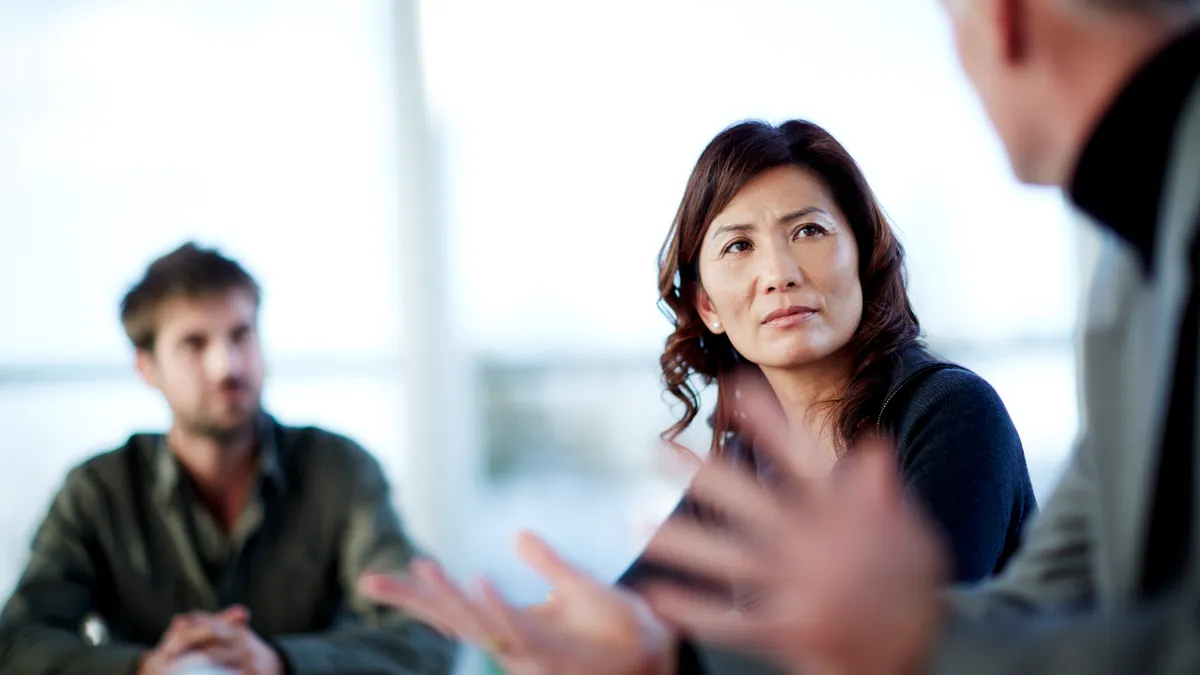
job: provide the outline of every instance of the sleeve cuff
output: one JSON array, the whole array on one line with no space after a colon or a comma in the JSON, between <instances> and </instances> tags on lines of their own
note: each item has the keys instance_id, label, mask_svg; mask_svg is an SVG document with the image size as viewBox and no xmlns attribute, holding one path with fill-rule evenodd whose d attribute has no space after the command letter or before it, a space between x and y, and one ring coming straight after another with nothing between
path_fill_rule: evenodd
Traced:
<instances>
[{"instance_id":1,"label":"sleeve cuff","mask_svg":"<svg viewBox=\"0 0 1200 675\"><path fill-rule=\"evenodd\" d=\"M319 675L327 673L339 673L344 669L344 663L339 667L324 640L315 636L296 635L276 638L269 643L281 657L285 675Z\"/></svg>"},{"instance_id":2,"label":"sleeve cuff","mask_svg":"<svg viewBox=\"0 0 1200 675\"><path fill-rule=\"evenodd\" d=\"M972 671L981 671L986 669L979 659L981 652L978 644L973 644L964 628L964 621L962 617L950 615L945 617L937 627L931 650L926 660L925 667L918 672L922 675L955 675L963 671L964 667Z\"/></svg>"},{"instance_id":3,"label":"sleeve cuff","mask_svg":"<svg viewBox=\"0 0 1200 675\"><path fill-rule=\"evenodd\" d=\"M130 645L106 645L98 648L95 658L91 660L92 672L99 673L122 673L126 675L137 675L138 670L141 659L146 650L143 648Z\"/></svg>"}]
</instances>

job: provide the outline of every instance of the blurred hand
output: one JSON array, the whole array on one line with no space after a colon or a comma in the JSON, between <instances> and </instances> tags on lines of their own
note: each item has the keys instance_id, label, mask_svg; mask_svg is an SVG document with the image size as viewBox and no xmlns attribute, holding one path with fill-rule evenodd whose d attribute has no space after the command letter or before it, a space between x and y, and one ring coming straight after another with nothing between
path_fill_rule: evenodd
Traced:
<instances>
[{"instance_id":1,"label":"blurred hand","mask_svg":"<svg viewBox=\"0 0 1200 675\"><path fill-rule=\"evenodd\" d=\"M518 537L518 551L524 560L555 587L550 601L524 612L511 606L488 582L481 582L478 597L472 598L456 586L435 563L422 559L413 563L411 576L365 575L360 584L361 593L382 604L397 607L449 634L489 650L507 672L518 675L664 675L674 672L674 637L639 598L630 593L605 585L565 562L540 539L528 534Z\"/></svg>"},{"instance_id":2,"label":"blurred hand","mask_svg":"<svg viewBox=\"0 0 1200 675\"><path fill-rule=\"evenodd\" d=\"M171 661L166 675L241 675L240 671L222 665L201 652L189 652Z\"/></svg>"},{"instance_id":3,"label":"blurred hand","mask_svg":"<svg viewBox=\"0 0 1200 675\"><path fill-rule=\"evenodd\" d=\"M766 488L745 471L721 460L711 460L696 476L691 489L697 500L728 516L737 528L734 534L682 519L664 524L646 555L683 571L755 588L760 602L740 612L729 613L728 605L662 581L646 587L643 594L657 613L698 639L767 653L792 668L821 675L902 675L917 672L927 660L938 621L938 592L948 563L942 544L917 512L903 501L892 450L882 443L857 448L843 459L831 480L805 483L784 418L766 385L755 380L739 382L738 413L757 448L801 491L787 493Z\"/></svg>"},{"instance_id":4,"label":"blurred hand","mask_svg":"<svg viewBox=\"0 0 1200 675\"><path fill-rule=\"evenodd\" d=\"M284 675L283 663L278 653L259 638L248 626L249 612L243 606L234 606L216 614L197 612L176 616L156 648L144 657L139 666L138 675L166 675L181 656L201 653L218 664L235 670L245 675Z\"/></svg>"},{"instance_id":5,"label":"blurred hand","mask_svg":"<svg viewBox=\"0 0 1200 675\"><path fill-rule=\"evenodd\" d=\"M208 633L200 629L202 617L232 625L244 625L248 619L248 611L240 605L235 605L215 615L199 612L194 612L174 616L158 645L141 658L137 671L137 675L164 675L179 657L203 646L208 637Z\"/></svg>"}]
</instances>

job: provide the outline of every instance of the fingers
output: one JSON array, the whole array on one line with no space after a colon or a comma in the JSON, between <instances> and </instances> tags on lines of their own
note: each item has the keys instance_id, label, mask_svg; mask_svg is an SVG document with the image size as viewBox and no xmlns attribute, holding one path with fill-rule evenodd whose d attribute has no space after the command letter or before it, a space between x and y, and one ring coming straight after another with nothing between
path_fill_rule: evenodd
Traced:
<instances>
[{"instance_id":1,"label":"fingers","mask_svg":"<svg viewBox=\"0 0 1200 675\"><path fill-rule=\"evenodd\" d=\"M479 583L481 615L488 633L489 650L499 654L528 654L532 649L536 641L531 632L529 621L507 602L489 581L484 580Z\"/></svg>"},{"instance_id":2,"label":"fingers","mask_svg":"<svg viewBox=\"0 0 1200 675\"><path fill-rule=\"evenodd\" d=\"M177 617L162 640L159 650L166 661L194 648L200 641L201 636L196 630L188 630L192 620L188 617Z\"/></svg>"},{"instance_id":3,"label":"fingers","mask_svg":"<svg viewBox=\"0 0 1200 675\"><path fill-rule=\"evenodd\" d=\"M250 615L249 609L238 603L227 608L216 615L217 619L222 620L234 625L244 626L249 623Z\"/></svg>"},{"instance_id":4,"label":"fingers","mask_svg":"<svg viewBox=\"0 0 1200 675\"><path fill-rule=\"evenodd\" d=\"M739 431L751 438L756 452L760 452L770 457L772 463L791 477L798 479L803 477L803 472L798 463L799 448L794 447L789 425L777 398L770 386L760 374L743 371L735 374L725 386L733 386L733 416Z\"/></svg>"},{"instance_id":5,"label":"fingers","mask_svg":"<svg viewBox=\"0 0 1200 675\"><path fill-rule=\"evenodd\" d=\"M751 645L762 639L765 632L763 624L750 616L731 611L728 600L697 593L672 584L657 583L647 587L642 596L658 615L683 633L704 640L726 644Z\"/></svg>"},{"instance_id":6,"label":"fingers","mask_svg":"<svg viewBox=\"0 0 1200 675\"><path fill-rule=\"evenodd\" d=\"M433 561L421 559L413 562L408 576L388 574L367 574L360 578L358 588L360 593L375 602L404 611L433 627L447 636L464 638L470 641L481 640L482 631L471 607L471 602Z\"/></svg>"},{"instance_id":7,"label":"fingers","mask_svg":"<svg viewBox=\"0 0 1200 675\"><path fill-rule=\"evenodd\" d=\"M522 610L523 614L536 626L540 629L547 629L552 628L558 624L562 617L561 609L559 605L551 603L544 603L527 607Z\"/></svg>"},{"instance_id":8,"label":"fingers","mask_svg":"<svg viewBox=\"0 0 1200 675\"><path fill-rule=\"evenodd\" d=\"M664 475L671 479L678 479L689 480L703 465L705 459L695 452L674 441L669 441L660 447L658 459L660 468Z\"/></svg>"},{"instance_id":9,"label":"fingers","mask_svg":"<svg viewBox=\"0 0 1200 675\"><path fill-rule=\"evenodd\" d=\"M892 503L898 496L899 484L895 479L894 451L889 440L873 436L858 441L852 451L839 460L834 482L808 479L801 460L807 448L798 447L790 432L788 423L773 391L761 376L740 373L731 380L735 388L734 415L742 431L753 439L755 452L760 454L796 484L804 487L800 497L807 510L814 511L831 508L833 502L846 497L835 495L835 488L849 487L859 491L852 497L878 499L879 504Z\"/></svg>"},{"instance_id":10,"label":"fingers","mask_svg":"<svg viewBox=\"0 0 1200 675\"><path fill-rule=\"evenodd\" d=\"M517 535L516 546L519 555L526 563L554 586L558 587L574 584L594 585L596 582L587 574L562 559L554 550L535 534L528 532L522 532Z\"/></svg>"},{"instance_id":11,"label":"fingers","mask_svg":"<svg viewBox=\"0 0 1200 675\"><path fill-rule=\"evenodd\" d=\"M413 578L384 574L369 574L360 578L358 585L359 592L365 597L380 604L401 610L434 628L448 637L459 637L459 627L454 624L449 614L441 607L436 596L421 582Z\"/></svg>"},{"instance_id":12,"label":"fingers","mask_svg":"<svg viewBox=\"0 0 1200 675\"><path fill-rule=\"evenodd\" d=\"M383 573L366 573L359 578L356 586L359 593L365 598L379 604L402 609L408 609L408 604L419 591L416 585L409 578L398 575Z\"/></svg>"},{"instance_id":13,"label":"fingers","mask_svg":"<svg viewBox=\"0 0 1200 675\"><path fill-rule=\"evenodd\" d=\"M364 593L387 604L401 607L449 634L457 636L495 653L522 653L528 651L532 642L531 624L520 612L507 603L489 582L483 581L480 585L480 601L470 598L446 576L439 566L423 559L412 564L413 581L385 575L372 575L364 578L360 585Z\"/></svg>"},{"instance_id":14,"label":"fingers","mask_svg":"<svg viewBox=\"0 0 1200 675\"><path fill-rule=\"evenodd\" d=\"M760 581L774 571L763 567L770 565L770 558L760 551L756 551L751 543L744 539L736 538L725 532L688 519L678 519L665 523L648 546L645 553L647 557L663 565L720 581L747 582Z\"/></svg>"},{"instance_id":15,"label":"fingers","mask_svg":"<svg viewBox=\"0 0 1200 675\"><path fill-rule=\"evenodd\" d=\"M235 640L239 629L223 621L217 620L215 616L201 613L195 613L176 618L163 641L161 651L169 660L185 652L206 647L215 643L226 643Z\"/></svg>"},{"instance_id":16,"label":"fingers","mask_svg":"<svg viewBox=\"0 0 1200 675\"><path fill-rule=\"evenodd\" d=\"M851 499L857 504L878 513L894 509L901 500L901 488L894 454L878 441L870 444L858 449L847 460L849 464L846 468L845 484Z\"/></svg>"},{"instance_id":17,"label":"fingers","mask_svg":"<svg viewBox=\"0 0 1200 675\"><path fill-rule=\"evenodd\" d=\"M713 459L698 472L689 488L689 493L700 502L737 522L739 528L765 528L774 529L781 526L785 507L781 502L781 496L772 493L761 485L748 471L722 459Z\"/></svg>"},{"instance_id":18,"label":"fingers","mask_svg":"<svg viewBox=\"0 0 1200 675\"><path fill-rule=\"evenodd\" d=\"M444 572L437 564L427 560L419 560L412 564L413 575L428 587L429 597L447 625L452 626L457 634L477 644L486 640L486 630L482 624L478 611L474 604Z\"/></svg>"},{"instance_id":19,"label":"fingers","mask_svg":"<svg viewBox=\"0 0 1200 675\"><path fill-rule=\"evenodd\" d=\"M249 661L249 654L246 645L242 643L230 644L223 644L217 643L204 648L200 651L211 660L221 665L235 668L239 668Z\"/></svg>"},{"instance_id":20,"label":"fingers","mask_svg":"<svg viewBox=\"0 0 1200 675\"><path fill-rule=\"evenodd\" d=\"M439 566L427 560L417 560L411 566L412 576L408 578L395 575L377 574L364 575L359 581L359 590L363 595L383 604L402 609L444 633L493 650L525 641L524 632L516 630L522 621L516 618L520 613L510 607L488 584L483 587L492 595L487 603L471 599L449 578Z\"/></svg>"}]
</instances>

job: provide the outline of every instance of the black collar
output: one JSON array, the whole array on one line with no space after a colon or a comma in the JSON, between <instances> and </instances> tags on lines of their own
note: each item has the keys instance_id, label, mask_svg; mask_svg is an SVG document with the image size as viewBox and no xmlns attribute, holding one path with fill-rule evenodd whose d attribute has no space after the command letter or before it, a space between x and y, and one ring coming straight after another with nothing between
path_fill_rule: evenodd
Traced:
<instances>
[{"instance_id":1,"label":"black collar","mask_svg":"<svg viewBox=\"0 0 1200 675\"><path fill-rule=\"evenodd\" d=\"M1153 268L1153 252L1163 180L1181 110L1200 73L1200 27L1192 28L1156 55L1133 76L1097 125L1079 158L1069 192L1076 205L1134 246L1139 253L1148 273Z\"/></svg>"}]
</instances>

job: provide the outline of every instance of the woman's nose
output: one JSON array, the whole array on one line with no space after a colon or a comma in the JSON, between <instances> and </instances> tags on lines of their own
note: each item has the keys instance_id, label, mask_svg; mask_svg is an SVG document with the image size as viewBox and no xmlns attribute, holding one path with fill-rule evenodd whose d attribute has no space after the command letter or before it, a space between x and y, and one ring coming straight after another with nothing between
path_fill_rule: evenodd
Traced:
<instances>
[{"instance_id":1,"label":"woman's nose","mask_svg":"<svg viewBox=\"0 0 1200 675\"><path fill-rule=\"evenodd\" d=\"M766 256L766 267L763 271L762 282L767 293L793 289L799 286L803 278L800 268L785 249Z\"/></svg>"}]
</instances>

